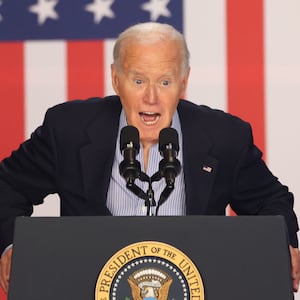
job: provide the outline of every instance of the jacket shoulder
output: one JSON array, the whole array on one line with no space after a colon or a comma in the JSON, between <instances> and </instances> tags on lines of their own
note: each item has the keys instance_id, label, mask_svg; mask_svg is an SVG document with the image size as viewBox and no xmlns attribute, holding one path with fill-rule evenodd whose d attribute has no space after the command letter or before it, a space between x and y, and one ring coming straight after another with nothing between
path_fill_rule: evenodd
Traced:
<instances>
[{"instance_id":1,"label":"jacket shoulder","mask_svg":"<svg viewBox=\"0 0 300 300\"><path fill-rule=\"evenodd\" d=\"M222 125L228 124L248 127L249 123L237 116L224 111L219 109L215 109L205 105L199 105L194 103L187 100L180 100L178 107L179 113L183 118L187 118L187 117L193 121L204 123L215 126L219 124Z\"/></svg>"},{"instance_id":2,"label":"jacket shoulder","mask_svg":"<svg viewBox=\"0 0 300 300\"><path fill-rule=\"evenodd\" d=\"M75 123L77 125L85 126L97 117L101 117L105 116L108 118L112 118L120 114L121 108L121 104L118 96L109 96L102 98L95 97L93 98L89 98L85 100L74 100L58 104L48 109L46 113L45 122L50 122L51 124L55 124L55 126L60 126L68 124L71 125Z\"/></svg>"}]
</instances>

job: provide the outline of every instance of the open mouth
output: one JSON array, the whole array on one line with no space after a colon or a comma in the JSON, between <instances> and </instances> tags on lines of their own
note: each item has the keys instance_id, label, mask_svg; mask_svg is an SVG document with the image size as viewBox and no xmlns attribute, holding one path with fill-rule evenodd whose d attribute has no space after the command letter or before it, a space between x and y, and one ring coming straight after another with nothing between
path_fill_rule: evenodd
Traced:
<instances>
[{"instance_id":1,"label":"open mouth","mask_svg":"<svg viewBox=\"0 0 300 300\"><path fill-rule=\"evenodd\" d=\"M140 112L139 114L143 123L146 125L150 126L151 125L155 125L158 121L161 115L159 113L147 112Z\"/></svg>"}]
</instances>

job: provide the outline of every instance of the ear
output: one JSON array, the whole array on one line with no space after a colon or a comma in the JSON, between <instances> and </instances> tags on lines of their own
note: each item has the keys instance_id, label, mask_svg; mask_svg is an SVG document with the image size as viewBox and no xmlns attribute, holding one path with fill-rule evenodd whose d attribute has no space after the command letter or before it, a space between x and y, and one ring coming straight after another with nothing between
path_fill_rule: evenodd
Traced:
<instances>
[{"instance_id":1,"label":"ear","mask_svg":"<svg viewBox=\"0 0 300 300\"><path fill-rule=\"evenodd\" d=\"M119 78L116 70L116 66L113 64L111 64L111 79L113 88L116 94L119 95L119 87L118 89Z\"/></svg>"},{"instance_id":2,"label":"ear","mask_svg":"<svg viewBox=\"0 0 300 300\"><path fill-rule=\"evenodd\" d=\"M189 67L185 74L182 80L182 86L181 97L183 97L183 99L186 92L188 81L190 72L190 68Z\"/></svg>"}]
</instances>

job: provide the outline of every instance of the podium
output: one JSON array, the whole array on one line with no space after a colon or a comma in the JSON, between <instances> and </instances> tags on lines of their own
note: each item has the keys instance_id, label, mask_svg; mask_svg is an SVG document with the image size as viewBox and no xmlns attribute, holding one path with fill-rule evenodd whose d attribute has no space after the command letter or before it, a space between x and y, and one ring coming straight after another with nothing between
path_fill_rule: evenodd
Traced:
<instances>
[{"instance_id":1,"label":"podium","mask_svg":"<svg viewBox=\"0 0 300 300\"><path fill-rule=\"evenodd\" d=\"M144 299L141 292L147 284L158 291L158 284L161 288L160 295L151 299L232 300L271 300L293 299L289 251L285 222L282 216L243 216L233 217L211 216L187 216L185 217L20 217L16 220L10 285L8 300L28 299L33 300L84 300L89 299L104 300L114 299L119 300ZM133 296L135 288L133 282L140 288L138 296ZM163 299L162 286L168 289ZM196 280L195 269L199 272L200 280ZM101 291L107 292L106 296L100 295Z\"/></svg>"}]
</instances>

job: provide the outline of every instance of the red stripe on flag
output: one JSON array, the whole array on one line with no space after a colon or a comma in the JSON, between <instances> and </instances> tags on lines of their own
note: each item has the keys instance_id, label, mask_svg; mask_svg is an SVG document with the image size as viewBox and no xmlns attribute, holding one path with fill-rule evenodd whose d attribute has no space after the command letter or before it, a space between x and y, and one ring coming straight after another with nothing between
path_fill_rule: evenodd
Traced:
<instances>
[{"instance_id":1,"label":"red stripe on flag","mask_svg":"<svg viewBox=\"0 0 300 300\"><path fill-rule=\"evenodd\" d=\"M104 96L104 45L102 41L73 41L67 43L67 92L68 99L84 99L88 97L100 96Z\"/></svg>"},{"instance_id":2,"label":"red stripe on flag","mask_svg":"<svg viewBox=\"0 0 300 300\"><path fill-rule=\"evenodd\" d=\"M227 0L227 47L228 104L228 112L239 116L252 124L255 143L263 152L265 149L265 114L264 91L264 69L263 16L263 1L259 0L244 1L236 0Z\"/></svg>"},{"instance_id":3,"label":"red stripe on flag","mask_svg":"<svg viewBox=\"0 0 300 300\"><path fill-rule=\"evenodd\" d=\"M11 42L7 43L1 42L0 45L0 97L1 101L0 120L0 160L10 154L12 149L15 149L24 139L24 74L23 70L24 62L24 55L23 44L20 42Z\"/></svg>"},{"instance_id":4,"label":"red stripe on flag","mask_svg":"<svg viewBox=\"0 0 300 300\"><path fill-rule=\"evenodd\" d=\"M227 17L227 69L228 91L228 111L233 114L238 116L251 123L253 129L254 141L263 152L265 148L265 115L264 92L264 68L263 25L263 1L259 0L244 1L236 0L227 0L227 5L226 9ZM228 206L227 215L236 215Z\"/></svg>"}]
</instances>

